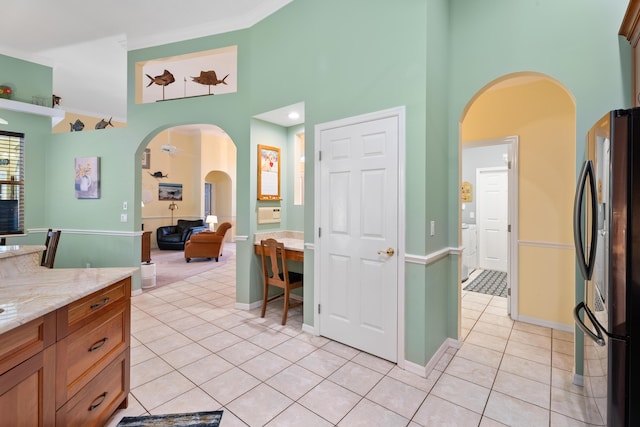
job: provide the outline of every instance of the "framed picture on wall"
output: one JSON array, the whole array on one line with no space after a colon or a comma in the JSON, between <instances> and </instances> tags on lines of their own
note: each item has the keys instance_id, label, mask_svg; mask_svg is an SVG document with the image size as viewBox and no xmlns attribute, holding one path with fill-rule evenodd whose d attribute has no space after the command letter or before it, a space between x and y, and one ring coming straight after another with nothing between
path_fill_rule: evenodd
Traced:
<instances>
[{"instance_id":1,"label":"framed picture on wall","mask_svg":"<svg viewBox=\"0 0 640 427\"><path fill-rule=\"evenodd\" d=\"M142 156L142 160L141 165L142 163L142 169L149 169L150 167L150 149L146 148L143 153Z\"/></svg>"},{"instance_id":2,"label":"framed picture on wall","mask_svg":"<svg viewBox=\"0 0 640 427\"><path fill-rule=\"evenodd\" d=\"M182 201L182 188L183 188L182 184L159 183L159 200Z\"/></svg>"},{"instance_id":3,"label":"framed picture on wall","mask_svg":"<svg viewBox=\"0 0 640 427\"><path fill-rule=\"evenodd\" d=\"M281 200L280 193L280 166L281 160L279 148L262 145L258 145L258 181L257 200Z\"/></svg>"},{"instance_id":4,"label":"framed picture on wall","mask_svg":"<svg viewBox=\"0 0 640 427\"><path fill-rule=\"evenodd\" d=\"M75 195L77 199L100 199L100 157L79 157L75 159Z\"/></svg>"}]
</instances>

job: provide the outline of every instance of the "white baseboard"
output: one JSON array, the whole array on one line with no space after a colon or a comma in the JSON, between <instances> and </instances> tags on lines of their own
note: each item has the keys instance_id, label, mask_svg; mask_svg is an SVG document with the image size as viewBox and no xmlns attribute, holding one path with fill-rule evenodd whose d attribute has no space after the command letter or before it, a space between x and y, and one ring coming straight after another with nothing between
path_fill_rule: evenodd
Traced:
<instances>
[{"instance_id":1,"label":"white baseboard","mask_svg":"<svg viewBox=\"0 0 640 427\"><path fill-rule=\"evenodd\" d=\"M557 322L554 322L525 316L519 315L515 320L532 324L539 326L550 328L566 332L573 333L575 332L574 325L569 325Z\"/></svg>"},{"instance_id":2,"label":"white baseboard","mask_svg":"<svg viewBox=\"0 0 640 427\"><path fill-rule=\"evenodd\" d=\"M319 336L319 331L313 326L303 323L302 326L302 331L313 335L315 336Z\"/></svg>"},{"instance_id":3,"label":"white baseboard","mask_svg":"<svg viewBox=\"0 0 640 427\"><path fill-rule=\"evenodd\" d=\"M451 338L447 338L426 365L422 366L410 361L404 360L404 369L410 372L425 378L432 372L442 357L446 353L449 348L454 348L458 349L460 345L459 341Z\"/></svg>"},{"instance_id":4,"label":"white baseboard","mask_svg":"<svg viewBox=\"0 0 640 427\"><path fill-rule=\"evenodd\" d=\"M136 290L132 290L132 296L131 294L132 298L134 296L141 295L142 293L142 289L134 289Z\"/></svg>"},{"instance_id":5,"label":"white baseboard","mask_svg":"<svg viewBox=\"0 0 640 427\"><path fill-rule=\"evenodd\" d=\"M249 304L236 302L234 307L239 310L245 310L247 311L255 309L260 308L262 304L262 301L257 301Z\"/></svg>"},{"instance_id":6,"label":"white baseboard","mask_svg":"<svg viewBox=\"0 0 640 427\"><path fill-rule=\"evenodd\" d=\"M583 387L584 385L584 377L581 375L579 375L574 372L573 375L573 384Z\"/></svg>"}]
</instances>

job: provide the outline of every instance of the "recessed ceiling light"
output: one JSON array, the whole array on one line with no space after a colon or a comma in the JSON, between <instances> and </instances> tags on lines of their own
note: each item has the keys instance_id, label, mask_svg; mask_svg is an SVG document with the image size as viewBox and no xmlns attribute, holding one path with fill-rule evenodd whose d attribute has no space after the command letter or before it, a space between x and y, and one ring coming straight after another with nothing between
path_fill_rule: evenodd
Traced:
<instances>
[{"instance_id":1,"label":"recessed ceiling light","mask_svg":"<svg viewBox=\"0 0 640 427\"><path fill-rule=\"evenodd\" d=\"M289 113L288 116L291 119L297 119L301 116L300 115L299 113L294 111Z\"/></svg>"}]
</instances>

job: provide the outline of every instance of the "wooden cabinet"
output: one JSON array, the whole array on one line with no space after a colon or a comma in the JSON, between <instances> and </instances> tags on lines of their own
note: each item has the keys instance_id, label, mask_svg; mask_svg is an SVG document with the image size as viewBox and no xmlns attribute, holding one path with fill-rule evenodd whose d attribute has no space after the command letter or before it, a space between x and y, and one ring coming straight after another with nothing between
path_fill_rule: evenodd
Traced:
<instances>
[{"instance_id":1,"label":"wooden cabinet","mask_svg":"<svg viewBox=\"0 0 640 427\"><path fill-rule=\"evenodd\" d=\"M630 0L626 13L620 28L619 35L624 35L631 45L632 51L632 74L631 78L632 88L632 107L640 106L640 47L639 43L640 37L640 0Z\"/></svg>"},{"instance_id":2,"label":"wooden cabinet","mask_svg":"<svg viewBox=\"0 0 640 427\"><path fill-rule=\"evenodd\" d=\"M143 262L150 263L151 259L150 251L151 247L151 242L150 244L151 236L151 231L144 231L142 235L141 244L141 249L142 247L141 254L141 261Z\"/></svg>"},{"instance_id":3,"label":"wooden cabinet","mask_svg":"<svg viewBox=\"0 0 640 427\"><path fill-rule=\"evenodd\" d=\"M46 316L36 319L10 331L0 335L0 415L0 426L54 426L55 414L55 402L53 398L55 390L55 312Z\"/></svg>"},{"instance_id":4,"label":"wooden cabinet","mask_svg":"<svg viewBox=\"0 0 640 427\"><path fill-rule=\"evenodd\" d=\"M0 426L103 426L118 407L126 408L130 384L130 308L131 278L129 277L26 324L0 335Z\"/></svg>"}]
</instances>

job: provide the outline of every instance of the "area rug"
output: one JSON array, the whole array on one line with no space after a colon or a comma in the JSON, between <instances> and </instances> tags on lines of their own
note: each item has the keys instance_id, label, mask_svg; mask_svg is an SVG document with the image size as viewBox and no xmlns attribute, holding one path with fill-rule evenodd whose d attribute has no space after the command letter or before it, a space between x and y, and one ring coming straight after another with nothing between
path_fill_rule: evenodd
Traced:
<instances>
[{"instance_id":1,"label":"area rug","mask_svg":"<svg viewBox=\"0 0 640 427\"><path fill-rule=\"evenodd\" d=\"M491 270L484 270L466 286L462 290L503 297L507 297L507 276L506 272L503 272Z\"/></svg>"},{"instance_id":2,"label":"area rug","mask_svg":"<svg viewBox=\"0 0 640 427\"><path fill-rule=\"evenodd\" d=\"M223 254L216 263L215 259L209 260L205 258L194 258L188 264L185 259L183 251L163 250L155 249L151 251L151 262L155 264L156 268L156 288L169 284L174 283L216 268L219 268L227 264L231 259L235 259L235 243L225 243ZM155 288L147 288L151 290Z\"/></svg>"},{"instance_id":3,"label":"area rug","mask_svg":"<svg viewBox=\"0 0 640 427\"><path fill-rule=\"evenodd\" d=\"M164 426L181 427L185 426L194 427L218 427L222 418L223 410L217 411L186 413L162 415L158 415L131 417L123 417L121 421L117 424L117 427L131 427Z\"/></svg>"}]
</instances>

